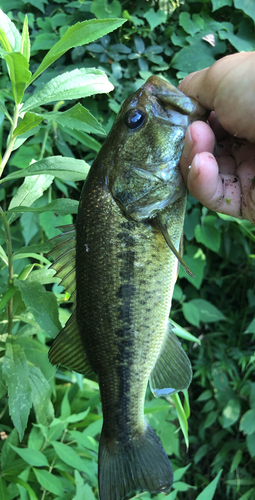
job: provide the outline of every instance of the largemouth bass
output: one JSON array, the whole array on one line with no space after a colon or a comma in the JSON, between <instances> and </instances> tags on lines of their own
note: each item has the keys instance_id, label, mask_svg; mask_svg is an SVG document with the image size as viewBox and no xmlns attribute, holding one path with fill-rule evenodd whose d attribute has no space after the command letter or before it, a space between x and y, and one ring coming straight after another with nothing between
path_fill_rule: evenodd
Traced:
<instances>
[{"instance_id":1,"label":"largemouth bass","mask_svg":"<svg viewBox=\"0 0 255 500\"><path fill-rule=\"evenodd\" d=\"M173 290L178 270L178 260L185 266L179 251L181 242L186 202L186 189L178 167L186 130L191 120L198 119L200 110L197 103L184 95L169 83L157 77L150 77L142 87L125 101L107 138L90 170L81 195L76 225L62 228L63 233L53 240L54 248L50 253L55 260L53 267L76 303L75 309L65 328L60 332L49 352L49 359L54 364L58 363L85 374L94 371L98 376L103 412L103 424L99 449L99 494L101 500L122 500L138 490L154 493L168 493L172 487L173 475L171 465L159 439L144 418L144 400L148 379L153 393L158 398L189 387L192 374L190 363L177 338L172 332L169 317Z\"/></svg>"}]
</instances>

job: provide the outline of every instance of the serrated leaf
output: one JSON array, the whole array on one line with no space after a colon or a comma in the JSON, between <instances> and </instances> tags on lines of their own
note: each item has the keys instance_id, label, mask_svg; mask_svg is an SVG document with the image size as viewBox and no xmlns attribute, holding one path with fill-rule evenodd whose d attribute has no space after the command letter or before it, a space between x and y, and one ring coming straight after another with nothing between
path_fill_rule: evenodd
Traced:
<instances>
[{"instance_id":1,"label":"serrated leaf","mask_svg":"<svg viewBox=\"0 0 255 500\"><path fill-rule=\"evenodd\" d=\"M7 15L0 9L0 26L1 30L5 33L5 35L7 38L12 51L18 51L20 50L21 40L21 36L15 25Z\"/></svg>"},{"instance_id":2,"label":"serrated leaf","mask_svg":"<svg viewBox=\"0 0 255 500\"><path fill-rule=\"evenodd\" d=\"M204 489L202 493L200 493L196 499L197 500L212 500L214 496L216 489L217 486L220 479L221 474L223 469L220 470L220 471L212 482Z\"/></svg>"},{"instance_id":3,"label":"serrated leaf","mask_svg":"<svg viewBox=\"0 0 255 500\"><path fill-rule=\"evenodd\" d=\"M37 469L33 468L33 470L37 479L38 483L47 491L52 493L58 496L64 496L64 492L62 484L59 478L58 477L43 469Z\"/></svg>"},{"instance_id":4,"label":"serrated leaf","mask_svg":"<svg viewBox=\"0 0 255 500\"><path fill-rule=\"evenodd\" d=\"M4 379L8 388L9 406L9 410L11 418L15 426L19 433L20 440L22 440L27 423L28 418L32 404L31 391L28 376L28 367L26 358L23 350L13 337L8 337L6 343L6 352L4 357L2 370Z\"/></svg>"},{"instance_id":5,"label":"serrated leaf","mask_svg":"<svg viewBox=\"0 0 255 500\"><path fill-rule=\"evenodd\" d=\"M26 133L30 130L38 125L43 120L43 116L34 113L28 112L27 112L14 131L13 136L14 138L18 136Z\"/></svg>"},{"instance_id":6,"label":"serrated leaf","mask_svg":"<svg viewBox=\"0 0 255 500\"><path fill-rule=\"evenodd\" d=\"M15 285L19 287L21 293L22 299L30 312L32 313L36 321L42 329L45 332L52 337L55 337L61 328L61 325L58 318L58 307L55 295L51 292L46 292L45 288L40 283L34 282L30 282L19 280L15 280Z\"/></svg>"},{"instance_id":7,"label":"serrated leaf","mask_svg":"<svg viewBox=\"0 0 255 500\"><path fill-rule=\"evenodd\" d=\"M28 19L27 14L24 19L22 34L21 39L21 45L20 50L21 54L23 54L25 58L26 58L28 62L30 58L30 43L28 27Z\"/></svg>"},{"instance_id":8,"label":"serrated leaf","mask_svg":"<svg viewBox=\"0 0 255 500\"><path fill-rule=\"evenodd\" d=\"M49 466L48 461L45 455L42 453L40 451L26 448L21 448L11 445L10 445L23 460L30 465L33 466L39 467L44 466Z\"/></svg>"},{"instance_id":9,"label":"serrated leaf","mask_svg":"<svg viewBox=\"0 0 255 500\"><path fill-rule=\"evenodd\" d=\"M78 208L79 202L76 200L67 199L57 199L44 206L38 207L27 207L25 206L15 207L5 213L28 213L26 212L36 213L53 212L59 215L75 214L78 212Z\"/></svg>"},{"instance_id":10,"label":"serrated leaf","mask_svg":"<svg viewBox=\"0 0 255 500\"><path fill-rule=\"evenodd\" d=\"M38 68L32 77L29 83L30 84L49 66L60 57L68 50L75 47L86 44L98 39L121 26L127 20L121 19L113 19L109 20L105 19L101 20L93 19L91 20L77 23L69 28L64 35L50 50L46 55Z\"/></svg>"},{"instance_id":11,"label":"serrated leaf","mask_svg":"<svg viewBox=\"0 0 255 500\"><path fill-rule=\"evenodd\" d=\"M43 159L34 163L25 169L13 173L0 180L0 183L10 180L39 174L47 174L59 177L64 180L71 181L85 180L89 171L90 167L85 161L81 160L77 160L72 158L59 156L54 156Z\"/></svg>"},{"instance_id":12,"label":"serrated leaf","mask_svg":"<svg viewBox=\"0 0 255 500\"><path fill-rule=\"evenodd\" d=\"M49 384L39 368L35 366L31 366L29 370L29 379L32 392L32 400L37 420L38 423L48 427L53 420L54 416L54 410L53 406L51 402L51 389Z\"/></svg>"},{"instance_id":13,"label":"serrated leaf","mask_svg":"<svg viewBox=\"0 0 255 500\"><path fill-rule=\"evenodd\" d=\"M25 178L24 182L18 189L11 201L9 206L9 210L14 212L23 213L22 206L30 207L36 200L42 196L44 191L50 186L54 178L53 176L49 175L38 175L36 176L32 176ZM12 213L8 218L8 223L11 224L19 215Z\"/></svg>"},{"instance_id":14,"label":"serrated leaf","mask_svg":"<svg viewBox=\"0 0 255 500\"><path fill-rule=\"evenodd\" d=\"M38 91L33 94L25 103L21 111L27 111L34 108L54 101L76 99L87 97L99 93L103 93L110 92L114 88L103 71L96 69L87 69L83 68L67 72L54 78L47 83Z\"/></svg>"},{"instance_id":15,"label":"serrated leaf","mask_svg":"<svg viewBox=\"0 0 255 500\"><path fill-rule=\"evenodd\" d=\"M24 55L19 52L13 52L3 56L8 66L9 70L12 87L13 94L14 98L16 104L19 104L23 98L24 92L31 75L31 73L28 68L29 67L28 62Z\"/></svg>"},{"instance_id":16,"label":"serrated leaf","mask_svg":"<svg viewBox=\"0 0 255 500\"><path fill-rule=\"evenodd\" d=\"M103 128L96 118L85 108L79 103L64 112L54 112L44 113L41 117L49 120L58 123L64 127L67 127L81 131L89 133L95 133L106 134Z\"/></svg>"}]
</instances>

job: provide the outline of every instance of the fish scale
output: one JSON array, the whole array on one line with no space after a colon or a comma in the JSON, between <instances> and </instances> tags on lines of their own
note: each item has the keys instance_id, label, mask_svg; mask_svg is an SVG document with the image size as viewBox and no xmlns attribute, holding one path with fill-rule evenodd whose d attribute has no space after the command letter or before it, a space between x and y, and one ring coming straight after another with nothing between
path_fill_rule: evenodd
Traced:
<instances>
[{"instance_id":1,"label":"fish scale","mask_svg":"<svg viewBox=\"0 0 255 500\"><path fill-rule=\"evenodd\" d=\"M76 289L72 281L71 291L76 299L73 313L66 326L59 334L49 352L51 363L59 363L86 374L93 370L98 376L103 415L103 424L99 448L99 500L124 500L137 491L147 490L152 493L169 492L173 481L173 472L168 458L159 439L144 418L144 402L148 379L154 396L166 396L189 386L192 374L190 363L178 340L173 333L169 316L174 285L178 269L178 260L191 275L180 254L186 199L186 190L178 165L188 124L198 117L200 110L196 102L188 98L168 83L157 77L150 77L146 83L123 103L114 125L91 168L81 194L76 225L52 241L53 245L52 255L56 262L51 265L67 287L68 277L63 275L65 267L74 279L66 256L74 257L74 241L76 241Z\"/></svg>"}]
</instances>

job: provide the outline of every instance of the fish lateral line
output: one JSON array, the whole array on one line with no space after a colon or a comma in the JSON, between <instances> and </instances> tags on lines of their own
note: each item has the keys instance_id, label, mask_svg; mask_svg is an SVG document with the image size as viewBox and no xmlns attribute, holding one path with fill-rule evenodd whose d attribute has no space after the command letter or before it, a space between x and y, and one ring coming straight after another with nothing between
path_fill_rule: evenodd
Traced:
<instances>
[{"instance_id":1,"label":"fish lateral line","mask_svg":"<svg viewBox=\"0 0 255 500\"><path fill-rule=\"evenodd\" d=\"M150 220L151 224L159 230L163 236L167 244L170 249L174 254L184 269L185 271L190 277L195 278L195 276L190 270L184 261L181 255L178 251L174 246L172 242L166 226L161 223L158 219L154 218Z\"/></svg>"}]
</instances>

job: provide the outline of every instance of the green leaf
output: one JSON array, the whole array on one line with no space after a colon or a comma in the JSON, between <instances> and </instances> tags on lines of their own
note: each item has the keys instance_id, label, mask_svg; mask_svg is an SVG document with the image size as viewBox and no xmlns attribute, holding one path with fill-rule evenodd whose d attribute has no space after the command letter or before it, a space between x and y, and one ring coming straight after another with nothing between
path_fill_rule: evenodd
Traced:
<instances>
[{"instance_id":1,"label":"green leaf","mask_svg":"<svg viewBox=\"0 0 255 500\"><path fill-rule=\"evenodd\" d=\"M6 483L4 479L0 477L0 498L4 500L10 500L11 496L10 498L7 488Z\"/></svg>"},{"instance_id":2,"label":"green leaf","mask_svg":"<svg viewBox=\"0 0 255 500\"><path fill-rule=\"evenodd\" d=\"M188 424L186 415L181 402L180 398L178 394L174 394L172 397L175 407L178 419L184 436L185 442L187 448L188 450L189 445L188 428Z\"/></svg>"},{"instance_id":3,"label":"green leaf","mask_svg":"<svg viewBox=\"0 0 255 500\"><path fill-rule=\"evenodd\" d=\"M121 16L121 12L122 8L120 3L118 0L114 0L110 2L106 0L93 0L92 2L90 11L99 19L113 18Z\"/></svg>"},{"instance_id":4,"label":"green leaf","mask_svg":"<svg viewBox=\"0 0 255 500\"><path fill-rule=\"evenodd\" d=\"M26 133L30 130L35 127L43 120L43 116L42 115L34 114L36 113L27 112L14 131L13 136L14 138L18 136Z\"/></svg>"},{"instance_id":5,"label":"green leaf","mask_svg":"<svg viewBox=\"0 0 255 500\"><path fill-rule=\"evenodd\" d=\"M253 433L246 436L246 441L247 447L251 457L253 458L255 455L255 432L253 432Z\"/></svg>"},{"instance_id":6,"label":"green leaf","mask_svg":"<svg viewBox=\"0 0 255 500\"><path fill-rule=\"evenodd\" d=\"M27 15L26 15L24 20L22 33L20 50L21 54L23 54L25 58L26 58L28 62L30 58L30 43L28 27L28 19Z\"/></svg>"},{"instance_id":7,"label":"green leaf","mask_svg":"<svg viewBox=\"0 0 255 500\"><path fill-rule=\"evenodd\" d=\"M195 276L195 278L190 277L181 266L179 272L179 277L184 278L190 282L195 288L199 290L203 280L204 273L204 269L206 265L206 258L204 253L201 248L199 248L193 245L186 246L186 253L183 257L184 260L189 269L192 271Z\"/></svg>"},{"instance_id":8,"label":"green leaf","mask_svg":"<svg viewBox=\"0 0 255 500\"><path fill-rule=\"evenodd\" d=\"M58 123L64 127L67 127L81 131L89 133L96 133L105 134L104 129L94 116L85 108L79 103L64 112L54 112L44 113L40 118L45 119Z\"/></svg>"},{"instance_id":9,"label":"green leaf","mask_svg":"<svg viewBox=\"0 0 255 500\"><path fill-rule=\"evenodd\" d=\"M58 496L64 496L64 492L62 484L59 478L55 476L49 472L43 469L37 469L33 468L33 470L37 479L38 483L47 491L52 493Z\"/></svg>"},{"instance_id":10,"label":"green leaf","mask_svg":"<svg viewBox=\"0 0 255 500\"><path fill-rule=\"evenodd\" d=\"M57 199L44 206L37 207L23 206L15 207L7 211L6 213L28 213L26 212L36 213L53 212L58 215L77 214L78 210L79 203L77 200L73 200L67 198L63 199Z\"/></svg>"},{"instance_id":11,"label":"green leaf","mask_svg":"<svg viewBox=\"0 0 255 500\"><path fill-rule=\"evenodd\" d=\"M191 302L193 301L188 301L190 302L185 302L182 306L183 315L188 322L193 325L199 327L200 321L200 314L198 309L196 305Z\"/></svg>"},{"instance_id":12,"label":"green leaf","mask_svg":"<svg viewBox=\"0 0 255 500\"><path fill-rule=\"evenodd\" d=\"M4 31L0 28L0 42L2 46L6 52L11 52L12 50L11 45L10 45L7 37Z\"/></svg>"},{"instance_id":13,"label":"green leaf","mask_svg":"<svg viewBox=\"0 0 255 500\"><path fill-rule=\"evenodd\" d=\"M8 265L8 257L3 248L2 247L1 245L0 248L0 258L4 263L7 267Z\"/></svg>"},{"instance_id":14,"label":"green leaf","mask_svg":"<svg viewBox=\"0 0 255 500\"><path fill-rule=\"evenodd\" d=\"M55 216L57 215L53 212L45 212L41 214L40 215L40 224L44 230L46 235L48 239L50 239L57 235L59 235L59 231L56 227L61 226L72 224L72 217L70 214L66 215L61 215ZM64 200L55 200L58 202Z\"/></svg>"},{"instance_id":15,"label":"green leaf","mask_svg":"<svg viewBox=\"0 0 255 500\"><path fill-rule=\"evenodd\" d=\"M166 22L167 18L167 17L166 13L162 10L158 9L155 13L155 10L152 8L150 8L143 16L148 22L150 26L151 30L153 30L158 26L161 24Z\"/></svg>"},{"instance_id":16,"label":"green leaf","mask_svg":"<svg viewBox=\"0 0 255 500\"><path fill-rule=\"evenodd\" d=\"M196 35L191 39L192 43L191 45L184 47L174 56L171 62L171 66L176 69L188 73L198 71L212 65L215 61L217 55L225 52L226 47L224 42L218 42L218 35L211 30L210 32L215 35L216 45L217 46L213 47L207 42L201 39L209 32L207 31L201 32Z\"/></svg>"},{"instance_id":17,"label":"green leaf","mask_svg":"<svg viewBox=\"0 0 255 500\"><path fill-rule=\"evenodd\" d=\"M95 497L92 488L87 484L85 484L83 479L80 474L76 469L74 473L75 477L76 489L76 494L73 498L73 500L95 500Z\"/></svg>"},{"instance_id":18,"label":"green leaf","mask_svg":"<svg viewBox=\"0 0 255 500\"><path fill-rule=\"evenodd\" d=\"M188 12L181 12L179 16L179 23L186 32L187 33L191 35L193 35L199 31L200 31L199 25L198 25L191 20L190 15Z\"/></svg>"},{"instance_id":19,"label":"green leaf","mask_svg":"<svg viewBox=\"0 0 255 500\"><path fill-rule=\"evenodd\" d=\"M248 334L249 333L254 334L255 332L255 317L248 326L245 331L244 334Z\"/></svg>"},{"instance_id":20,"label":"green leaf","mask_svg":"<svg viewBox=\"0 0 255 500\"><path fill-rule=\"evenodd\" d=\"M220 39L225 40L227 39L233 46L239 52L243 51L248 52L253 50L255 46L255 39L254 34L250 26L250 23L245 19L244 21L240 22L237 33L234 33L234 26L230 23L222 23L222 29L218 31Z\"/></svg>"},{"instance_id":21,"label":"green leaf","mask_svg":"<svg viewBox=\"0 0 255 500\"><path fill-rule=\"evenodd\" d=\"M34 108L54 101L76 99L93 95L97 93L106 93L111 91L114 87L109 81L105 73L98 69L87 69L84 68L66 72L54 78L44 85L40 90L36 92L29 98L27 100L23 106L22 111L27 111Z\"/></svg>"},{"instance_id":22,"label":"green leaf","mask_svg":"<svg viewBox=\"0 0 255 500\"><path fill-rule=\"evenodd\" d=\"M78 160L71 158L59 156L53 156L41 160L34 163L24 170L13 172L15 173L10 174L3 179L0 180L0 183L8 181L14 179L25 177L33 175L43 174L47 174L59 177L67 181L72 181L85 180L87 176L90 167L87 163L82 160Z\"/></svg>"},{"instance_id":23,"label":"green leaf","mask_svg":"<svg viewBox=\"0 0 255 500\"><path fill-rule=\"evenodd\" d=\"M60 57L68 50L75 47L90 43L95 40L118 28L126 21L123 19L113 19L109 20L105 19L101 20L92 19L92 20L77 23L69 28L64 35L49 51L44 58L42 62L32 77L29 83L30 84L49 66Z\"/></svg>"},{"instance_id":24,"label":"green leaf","mask_svg":"<svg viewBox=\"0 0 255 500\"><path fill-rule=\"evenodd\" d=\"M26 178L13 197L9 206L9 211L14 212L23 213L23 209L19 209L24 205L29 208L36 200L42 196L44 191L52 184L54 177L50 175L38 175L36 176L31 176ZM11 224L18 216L13 213L8 219L8 223Z\"/></svg>"},{"instance_id":25,"label":"green leaf","mask_svg":"<svg viewBox=\"0 0 255 500\"><path fill-rule=\"evenodd\" d=\"M31 391L28 375L28 366L24 352L20 346L13 337L8 337L6 343L6 352L4 357L2 371L4 379L8 388L9 406L9 410L11 418L15 426L19 433L20 439L22 440L27 423L28 418L32 404Z\"/></svg>"},{"instance_id":26,"label":"green leaf","mask_svg":"<svg viewBox=\"0 0 255 500\"><path fill-rule=\"evenodd\" d=\"M28 62L24 55L19 52L13 52L15 53L10 53L4 56L4 58L8 66L9 70L12 87L13 94L16 105L17 104L21 103L24 93L26 87L31 75L31 73L28 68L29 67Z\"/></svg>"},{"instance_id":27,"label":"green leaf","mask_svg":"<svg viewBox=\"0 0 255 500\"><path fill-rule=\"evenodd\" d=\"M204 244L208 248L217 253L218 253L220 247L221 239L221 235L219 231L215 228L215 224L218 218L214 216L206 216L202 224L196 226L195 231L195 237L197 242Z\"/></svg>"},{"instance_id":28,"label":"green leaf","mask_svg":"<svg viewBox=\"0 0 255 500\"><path fill-rule=\"evenodd\" d=\"M29 370L29 379L32 392L32 400L37 420L38 423L47 426L53 421L54 415L54 410L53 406L51 402L51 389L49 384L39 368L35 366L31 366Z\"/></svg>"},{"instance_id":29,"label":"green leaf","mask_svg":"<svg viewBox=\"0 0 255 500\"><path fill-rule=\"evenodd\" d=\"M214 496L216 489L217 486L221 476L223 469L220 470L220 471L212 482L204 489L202 493L200 493L196 499L197 500L212 500Z\"/></svg>"},{"instance_id":30,"label":"green leaf","mask_svg":"<svg viewBox=\"0 0 255 500\"><path fill-rule=\"evenodd\" d=\"M200 316L200 320L205 323L214 322L225 320L226 320L226 318L221 312L218 308L209 302L203 299L194 299L189 302L198 308Z\"/></svg>"},{"instance_id":31,"label":"green leaf","mask_svg":"<svg viewBox=\"0 0 255 500\"><path fill-rule=\"evenodd\" d=\"M23 487L28 492L30 500L38 500L38 499L35 493L32 489L30 485L25 481L19 477L16 477L12 475L10 481L15 484L17 484Z\"/></svg>"},{"instance_id":32,"label":"green leaf","mask_svg":"<svg viewBox=\"0 0 255 500\"><path fill-rule=\"evenodd\" d=\"M19 287L21 293L22 299L30 312L32 313L36 321L44 332L54 338L61 329L61 325L58 318L58 307L55 295L51 292L46 292L45 288L40 283L23 281L21 280L15 280L15 285Z\"/></svg>"},{"instance_id":33,"label":"green leaf","mask_svg":"<svg viewBox=\"0 0 255 500\"><path fill-rule=\"evenodd\" d=\"M0 40L4 48L7 52L12 51L20 51L21 42L21 38L20 34L15 25L7 15L0 9L0 25L1 31L5 33L5 36L8 40L8 45L4 46L3 41L3 40L0 36ZM8 47L10 47L10 51L9 49Z\"/></svg>"},{"instance_id":34,"label":"green leaf","mask_svg":"<svg viewBox=\"0 0 255 500\"><path fill-rule=\"evenodd\" d=\"M15 452L11 447L10 444L15 445L13 446L18 446L18 433L16 428L14 428L4 442L3 445L1 452L1 467L3 470L14 461L16 453Z\"/></svg>"},{"instance_id":35,"label":"green leaf","mask_svg":"<svg viewBox=\"0 0 255 500\"><path fill-rule=\"evenodd\" d=\"M21 448L11 445L10 445L22 459L30 465L35 467L48 466L48 461L45 455L42 453L40 451L26 448Z\"/></svg>"},{"instance_id":36,"label":"green leaf","mask_svg":"<svg viewBox=\"0 0 255 500\"><path fill-rule=\"evenodd\" d=\"M179 337L189 341L194 342L200 345L201 343L201 342L198 338L194 336L185 329L176 323L171 319L171 322L174 326L173 330L172 328L173 333Z\"/></svg>"},{"instance_id":37,"label":"green leaf","mask_svg":"<svg viewBox=\"0 0 255 500\"><path fill-rule=\"evenodd\" d=\"M240 404L240 400L235 398L236 399L230 399L224 409L222 413L223 417L223 428L228 428L231 426L239 419L241 407Z\"/></svg>"},{"instance_id":38,"label":"green leaf","mask_svg":"<svg viewBox=\"0 0 255 500\"><path fill-rule=\"evenodd\" d=\"M212 12L214 12L219 9L225 6L232 6L232 0L211 0L212 2L213 7Z\"/></svg>"},{"instance_id":39,"label":"green leaf","mask_svg":"<svg viewBox=\"0 0 255 500\"><path fill-rule=\"evenodd\" d=\"M244 434L248 434L249 435L254 433L255 431L255 408L252 408L245 413L241 419L240 424L240 430L243 431Z\"/></svg>"},{"instance_id":40,"label":"green leaf","mask_svg":"<svg viewBox=\"0 0 255 500\"><path fill-rule=\"evenodd\" d=\"M234 0L234 5L236 9L240 9L241 10L246 14L253 19L254 23L255 21L255 4L253 1L249 0Z\"/></svg>"},{"instance_id":41,"label":"green leaf","mask_svg":"<svg viewBox=\"0 0 255 500\"><path fill-rule=\"evenodd\" d=\"M59 457L63 461L70 466L83 472L89 477L91 476L90 470L85 460L80 457L75 451L74 449L67 445L63 443L55 441L50 442L54 446L55 451Z\"/></svg>"}]
</instances>

